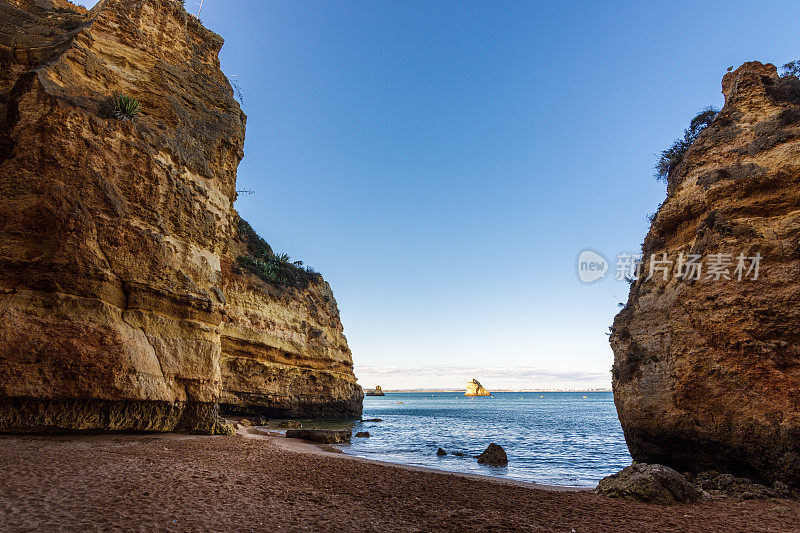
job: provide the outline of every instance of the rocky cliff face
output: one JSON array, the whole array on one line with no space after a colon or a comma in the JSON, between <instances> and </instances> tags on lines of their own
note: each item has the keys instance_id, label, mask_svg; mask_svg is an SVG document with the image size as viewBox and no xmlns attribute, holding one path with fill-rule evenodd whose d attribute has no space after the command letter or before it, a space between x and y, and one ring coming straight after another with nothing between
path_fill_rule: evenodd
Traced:
<instances>
[{"instance_id":1,"label":"rocky cliff face","mask_svg":"<svg viewBox=\"0 0 800 533\"><path fill-rule=\"evenodd\" d=\"M345 339L337 305L330 287L319 275L293 269L299 278L290 285L269 283L238 266L236 259L255 253L247 244L246 235L236 232L222 265L226 312L220 329L222 354L221 361L223 388L220 402L227 411L261 414L270 417L309 417L324 418L361 415L363 393L354 376L351 353Z\"/></svg>"},{"instance_id":2,"label":"rocky cliff face","mask_svg":"<svg viewBox=\"0 0 800 533\"><path fill-rule=\"evenodd\" d=\"M9 0L0 3L0 385L0 432L75 429L214 431L220 395L250 394L248 401L268 411L334 415L360 414L360 394L330 288L320 279L305 289L273 287L248 273L230 268L240 250L234 209L236 169L243 154L245 119L219 66L218 54L223 42L173 0L103 0L90 13L63 0ZM139 98L143 114L133 122L102 118L97 109L114 92ZM270 362L270 372L237 374L230 361L246 352L251 361ZM349 403L340 401L349 390Z\"/></svg>"},{"instance_id":3,"label":"rocky cliff face","mask_svg":"<svg viewBox=\"0 0 800 533\"><path fill-rule=\"evenodd\" d=\"M618 413L634 461L666 464L682 471L714 469L767 481L800 482L800 81L792 76L778 77L775 66L749 62L724 77L722 87L726 104L712 124L702 132L670 176L667 198L659 209L643 246L644 258L640 280L633 283L627 304L614 321L611 342L615 355L613 386ZM702 256L701 275L678 271L681 254ZM648 281L651 267L663 266L664 253L674 265L666 279L659 268ZM751 268L755 262L760 266L757 278ZM737 272L741 255L746 269Z\"/></svg>"}]
</instances>

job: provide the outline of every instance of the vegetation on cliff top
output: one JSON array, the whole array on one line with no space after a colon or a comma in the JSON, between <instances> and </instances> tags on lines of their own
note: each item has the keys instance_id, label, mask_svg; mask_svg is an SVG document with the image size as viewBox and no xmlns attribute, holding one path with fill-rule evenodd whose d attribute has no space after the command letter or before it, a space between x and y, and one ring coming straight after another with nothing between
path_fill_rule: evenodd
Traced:
<instances>
[{"instance_id":1,"label":"vegetation on cliff top","mask_svg":"<svg viewBox=\"0 0 800 533\"><path fill-rule=\"evenodd\" d=\"M715 119L720 111L712 106L708 106L703 109L691 120L690 125L684 132L683 137L675 140L671 146L661 152L655 166L655 178L660 181L668 182L671 173L682 161L686 152L702 131L706 129ZM781 76L795 76L800 77L800 60L795 60L782 65L781 70Z\"/></svg>"},{"instance_id":2,"label":"vegetation on cliff top","mask_svg":"<svg viewBox=\"0 0 800 533\"><path fill-rule=\"evenodd\" d=\"M303 268L303 261L292 262L290 256L284 253L276 254L268 243L253 230L249 223L239 217L237 224L238 237L245 242L248 254L240 255L237 259L238 266L250 272L268 283L304 289L313 281L319 281L322 277L310 267Z\"/></svg>"},{"instance_id":3,"label":"vegetation on cliff top","mask_svg":"<svg viewBox=\"0 0 800 533\"><path fill-rule=\"evenodd\" d=\"M782 76L796 76L800 77L800 60L795 60L784 64L781 68L782 72Z\"/></svg>"},{"instance_id":4,"label":"vegetation on cliff top","mask_svg":"<svg viewBox=\"0 0 800 533\"><path fill-rule=\"evenodd\" d=\"M668 182L671 173L682 161L689 148L697 138L701 132L707 128L714 120L720 111L712 106L708 106L700 111L691 121L689 127L685 130L682 138L676 139L670 147L662 151L655 166L655 178L660 181Z\"/></svg>"}]
</instances>

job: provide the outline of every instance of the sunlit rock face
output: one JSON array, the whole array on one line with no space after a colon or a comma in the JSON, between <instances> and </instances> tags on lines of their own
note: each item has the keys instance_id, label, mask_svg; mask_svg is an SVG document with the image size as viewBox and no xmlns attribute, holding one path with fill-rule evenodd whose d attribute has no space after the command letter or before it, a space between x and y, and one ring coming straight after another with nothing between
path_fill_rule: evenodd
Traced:
<instances>
[{"instance_id":1,"label":"sunlit rock face","mask_svg":"<svg viewBox=\"0 0 800 533\"><path fill-rule=\"evenodd\" d=\"M223 383L221 402L226 411L249 413L272 417L354 418L361 416L364 393L354 377L352 359L331 287L318 275L309 276L306 282L291 286L270 284L255 276L246 274L231 259L248 253L247 244L238 236L232 240L229 253L223 261L224 292L227 302L226 311L221 328L222 354L221 364Z\"/></svg>"},{"instance_id":2,"label":"sunlit rock face","mask_svg":"<svg viewBox=\"0 0 800 533\"><path fill-rule=\"evenodd\" d=\"M489 396L492 394L484 388L476 379L474 379L467 384L467 388L464 396Z\"/></svg>"},{"instance_id":3,"label":"sunlit rock face","mask_svg":"<svg viewBox=\"0 0 800 533\"><path fill-rule=\"evenodd\" d=\"M173 0L103 0L90 12L61 0L10 0L0 4L0 320L0 431L106 430L215 431L226 360L232 340L247 337L245 315L279 323L287 343L269 347L284 349L317 320L330 328L330 346L298 341L283 352L297 357L282 362L284 371L250 383L253 390L276 392L255 400L271 407L292 403L295 414L312 414L340 401L345 385L328 383L331 374L351 384L351 411L360 410L350 356L332 296L317 318L311 309L331 292L324 282L305 291L276 289L244 272L230 272L238 251L234 209L236 170L243 153L245 118L219 65L218 54L223 42ZM142 115L130 121L103 118L99 112L100 103L116 92L139 99ZM317 357L330 357L324 365L307 363Z\"/></svg>"},{"instance_id":4,"label":"sunlit rock face","mask_svg":"<svg viewBox=\"0 0 800 533\"><path fill-rule=\"evenodd\" d=\"M699 136L670 176L667 198L658 211L643 246L644 261L639 281L632 282L628 303L615 319L610 342L615 354L613 384L616 407L634 461L663 464L684 472L713 469L770 482L777 480L797 484L800 480L800 81L793 76L779 77L773 65L751 62L727 74L721 82L726 104L712 124ZM675 261L675 270L681 253L702 255L704 266L700 279L654 270L651 280L652 257ZM715 281L711 264L720 262L712 254L730 254L727 276ZM746 259L741 282L736 271L740 254ZM755 256L760 254L759 273L750 271Z\"/></svg>"}]
</instances>

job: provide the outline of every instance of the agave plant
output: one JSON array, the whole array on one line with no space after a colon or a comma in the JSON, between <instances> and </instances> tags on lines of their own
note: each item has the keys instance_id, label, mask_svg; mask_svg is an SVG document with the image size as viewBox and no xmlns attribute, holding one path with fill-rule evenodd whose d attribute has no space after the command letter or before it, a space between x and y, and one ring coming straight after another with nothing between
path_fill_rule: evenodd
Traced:
<instances>
[{"instance_id":1,"label":"agave plant","mask_svg":"<svg viewBox=\"0 0 800 533\"><path fill-rule=\"evenodd\" d=\"M121 120L132 120L140 116L141 112L141 107L138 99L126 95L116 94L110 97L100 104L100 114L106 117Z\"/></svg>"},{"instance_id":2,"label":"agave plant","mask_svg":"<svg viewBox=\"0 0 800 533\"><path fill-rule=\"evenodd\" d=\"M122 95L116 95L116 114L118 119L123 120L129 120L137 118L140 114L140 103L138 99Z\"/></svg>"}]
</instances>

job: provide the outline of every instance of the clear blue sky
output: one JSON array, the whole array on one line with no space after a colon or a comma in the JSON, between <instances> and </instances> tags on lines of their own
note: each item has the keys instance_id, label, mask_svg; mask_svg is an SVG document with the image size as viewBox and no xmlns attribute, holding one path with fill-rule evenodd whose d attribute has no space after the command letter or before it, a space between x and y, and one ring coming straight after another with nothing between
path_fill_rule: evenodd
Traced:
<instances>
[{"instance_id":1,"label":"clear blue sky","mask_svg":"<svg viewBox=\"0 0 800 533\"><path fill-rule=\"evenodd\" d=\"M781 64L800 56L798 2L443 2L204 0L202 22L227 40L220 57L225 71L242 87L248 122L245 156L239 170L239 188L257 191L238 200L235 207L273 247L318 268L333 286L362 386L460 386L474 375L489 388L583 387L608 386L613 356L605 335L620 302L627 298L627 283L607 279L587 287L576 280L576 255L588 246L612 258L620 251L637 251L646 231L645 216L655 210L666 192L652 177L654 155L679 135L700 107L721 104L720 81L727 68L754 59ZM187 8L196 13L200 1L187 0Z\"/></svg>"}]
</instances>

